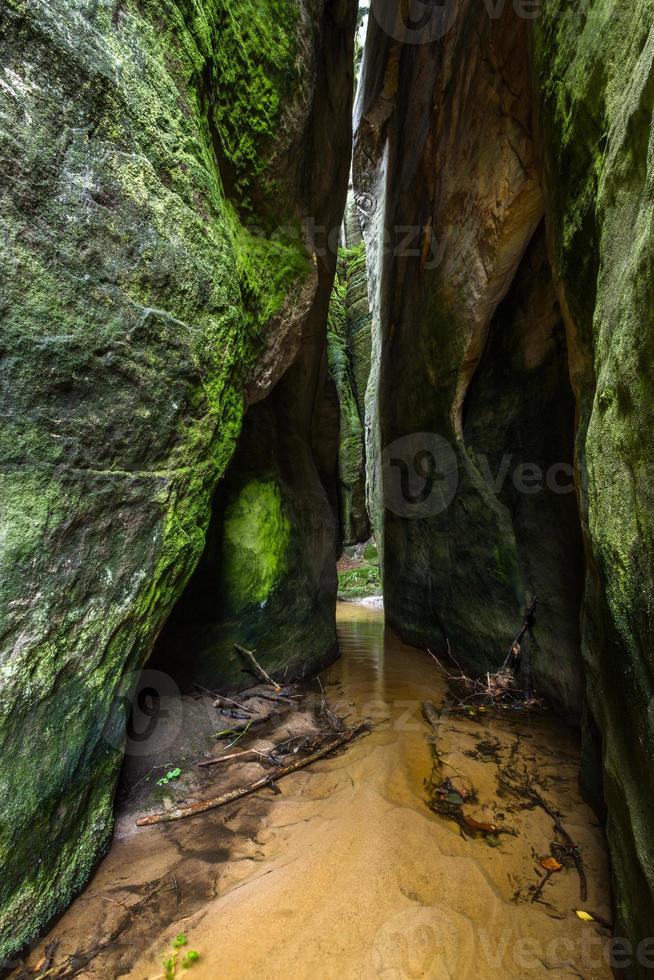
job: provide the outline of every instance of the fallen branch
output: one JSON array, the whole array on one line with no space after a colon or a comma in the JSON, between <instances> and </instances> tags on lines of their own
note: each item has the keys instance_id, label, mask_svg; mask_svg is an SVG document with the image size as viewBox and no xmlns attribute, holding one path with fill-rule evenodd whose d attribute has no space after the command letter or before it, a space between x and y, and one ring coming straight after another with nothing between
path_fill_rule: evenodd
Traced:
<instances>
[{"instance_id":1,"label":"fallen branch","mask_svg":"<svg viewBox=\"0 0 654 980\"><path fill-rule=\"evenodd\" d=\"M516 786L502 774L498 773L498 779L514 793L525 797L535 804L541 807L544 811L553 821L556 830L565 842L564 850L572 857L577 871L580 883L580 900L584 903L587 899L587 881L582 859L578 846L562 824L559 813L529 784Z\"/></svg>"},{"instance_id":2,"label":"fallen branch","mask_svg":"<svg viewBox=\"0 0 654 980\"><path fill-rule=\"evenodd\" d=\"M282 689L266 672L261 666L256 659L253 652L237 644L234 644L236 650L251 663L256 673L267 683L273 687L276 692L280 692Z\"/></svg>"},{"instance_id":3,"label":"fallen branch","mask_svg":"<svg viewBox=\"0 0 654 980\"><path fill-rule=\"evenodd\" d=\"M442 673L450 680L456 680L455 675L451 674L441 663L438 659L428 647L426 652L430 655L437 665Z\"/></svg>"},{"instance_id":4,"label":"fallen branch","mask_svg":"<svg viewBox=\"0 0 654 980\"><path fill-rule=\"evenodd\" d=\"M533 894L531 900L532 904L539 901L545 886L552 876L553 876L554 872L548 869Z\"/></svg>"},{"instance_id":5,"label":"fallen branch","mask_svg":"<svg viewBox=\"0 0 654 980\"><path fill-rule=\"evenodd\" d=\"M292 773L308 766L331 753L356 737L370 727L364 723L343 733L338 737L306 757L271 771L247 786L236 789L214 798L140 818L136 823L140 827L175 821L200 814L251 794Z\"/></svg>"},{"instance_id":6,"label":"fallen branch","mask_svg":"<svg viewBox=\"0 0 654 980\"><path fill-rule=\"evenodd\" d=\"M245 705L224 695L219 695L214 701L213 706L219 709L223 707L223 702L226 702L235 706L246 713L247 715L251 715L252 711Z\"/></svg>"},{"instance_id":7,"label":"fallen branch","mask_svg":"<svg viewBox=\"0 0 654 980\"><path fill-rule=\"evenodd\" d=\"M272 757L282 749L295 741L301 742L308 739L308 735L303 734L292 736L278 744L273 745L268 752L264 752L254 749L245 750L234 753L230 753L197 762L195 766L202 767L210 767L228 761L232 761L238 759L245 761L248 756L255 757L261 759L268 759ZM295 755L300 747L299 743L296 748L290 751Z\"/></svg>"},{"instance_id":8,"label":"fallen branch","mask_svg":"<svg viewBox=\"0 0 654 980\"><path fill-rule=\"evenodd\" d=\"M524 636L531 626L538 601L535 597L530 603L525 612L522 626L511 646L503 667L506 668L512 657L516 659L520 656L521 650L521 643Z\"/></svg>"},{"instance_id":9,"label":"fallen branch","mask_svg":"<svg viewBox=\"0 0 654 980\"><path fill-rule=\"evenodd\" d=\"M296 701L300 699L300 695L290 695L281 693L277 693L277 691L283 692L285 688L276 688L276 692L265 692L258 690L256 694L251 696L257 698L275 703L282 702L294 706Z\"/></svg>"}]
</instances>

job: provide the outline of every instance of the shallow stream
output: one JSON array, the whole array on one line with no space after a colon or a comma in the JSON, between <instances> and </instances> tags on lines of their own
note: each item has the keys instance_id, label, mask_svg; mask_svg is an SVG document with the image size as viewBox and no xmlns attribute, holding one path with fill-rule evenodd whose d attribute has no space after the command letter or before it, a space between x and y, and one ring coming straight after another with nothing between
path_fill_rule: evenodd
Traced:
<instances>
[{"instance_id":1,"label":"shallow stream","mask_svg":"<svg viewBox=\"0 0 654 980\"><path fill-rule=\"evenodd\" d=\"M352 720L370 717L374 729L340 754L282 780L278 795L266 790L220 809L173 824L136 829L132 806L123 806L112 847L90 884L29 959L33 968L50 948L51 977L163 978L162 960L170 955L172 939L182 932L200 957L187 973L178 963L176 975L205 980L316 978L403 980L407 978L610 978L606 957L609 930L575 915L578 908L608 920L610 913L607 861L602 831L576 788L579 759L576 734L547 714L498 718L443 711L435 737L420 713L423 699L442 707L447 686L427 653L405 646L385 628L381 610L341 602L337 617L343 657L321 678L329 701ZM579 875L571 861L549 879L537 902L531 899L545 872L539 862L550 853L555 834L552 818L540 807L502 789L500 767L507 764L533 781L579 847L588 886L587 900L581 903ZM435 760L440 776L472 791L464 809L477 821L499 828L496 834L464 835L459 824L429 810L429 785ZM251 762L247 778L255 778L260 767Z\"/></svg>"}]
</instances>

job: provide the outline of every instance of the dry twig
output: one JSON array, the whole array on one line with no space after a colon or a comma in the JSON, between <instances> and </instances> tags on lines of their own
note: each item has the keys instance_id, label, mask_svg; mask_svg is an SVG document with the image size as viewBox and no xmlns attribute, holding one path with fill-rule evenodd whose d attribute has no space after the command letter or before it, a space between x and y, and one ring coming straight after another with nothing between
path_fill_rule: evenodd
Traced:
<instances>
[{"instance_id":1,"label":"dry twig","mask_svg":"<svg viewBox=\"0 0 654 980\"><path fill-rule=\"evenodd\" d=\"M237 644L234 644L236 650L251 663L255 671L264 681L272 686L276 692L280 692L282 689L266 672L261 666L256 659L253 652Z\"/></svg>"},{"instance_id":2,"label":"dry twig","mask_svg":"<svg viewBox=\"0 0 654 980\"><path fill-rule=\"evenodd\" d=\"M521 795L542 808L547 815L552 819L556 830L565 842L565 851L573 858L580 882L580 900L584 903L587 899L587 881L582 859L578 846L568 832L562 825L560 815L540 794L531 784L527 777L524 784L515 785L512 781L498 772L498 779L516 795Z\"/></svg>"}]
</instances>

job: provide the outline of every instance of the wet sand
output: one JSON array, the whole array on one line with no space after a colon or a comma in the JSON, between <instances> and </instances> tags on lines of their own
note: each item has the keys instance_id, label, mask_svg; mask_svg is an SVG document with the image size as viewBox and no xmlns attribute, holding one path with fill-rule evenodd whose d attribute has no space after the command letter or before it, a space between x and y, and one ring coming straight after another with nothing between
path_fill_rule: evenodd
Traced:
<instances>
[{"instance_id":1,"label":"wet sand","mask_svg":"<svg viewBox=\"0 0 654 980\"><path fill-rule=\"evenodd\" d=\"M371 718L374 730L342 753L286 778L278 795L266 791L201 816L173 824L137 830L132 812L121 815L112 849L87 888L29 960L36 964L47 944L58 940L52 976L163 978L162 964L176 935L183 932L200 959L187 971L178 967L176 974L203 980L249 978L379 978L397 980L408 978L610 978L606 958L609 931L575 916L579 907L610 918L607 860L602 831L576 788L579 759L576 734L550 715L495 719L444 714L435 737L441 773L475 789L477 801L465 807L471 816L509 830L492 838L464 836L456 823L430 811L428 787L434 761L432 732L420 715L424 698L443 703L445 683L428 654L405 646L384 628L382 612L356 604L339 604L339 631L344 656L322 676L328 698L349 721ZM588 901L580 903L578 874L572 862L550 878L539 903L530 901L543 872L538 859L548 854L555 835L552 819L540 808L500 791L497 762L510 757L517 771L530 773L580 849L588 882ZM492 741L494 756L482 747ZM253 763L252 778L262 771Z\"/></svg>"}]
</instances>

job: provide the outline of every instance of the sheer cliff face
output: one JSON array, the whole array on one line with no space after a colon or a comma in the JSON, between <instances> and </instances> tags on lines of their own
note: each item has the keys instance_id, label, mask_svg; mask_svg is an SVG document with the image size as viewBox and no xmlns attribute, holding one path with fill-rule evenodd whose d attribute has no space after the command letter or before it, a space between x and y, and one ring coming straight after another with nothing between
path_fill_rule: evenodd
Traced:
<instances>
[{"instance_id":1,"label":"sheer cliff face","mask_svg":"<svg viewBox=\"0 0 654 980\"><path fill-rule=\"evenodd\" d=\"M0 507L2 515L0 782L3 804L0 828L0 956L20 947L83 883L110 835L113 790L121 756L125 695L203 551L214 490L234 451L245 405L262 402L283 375L299 441L306 448L320 365L334 259L318 255L299 230L305 217L327 226L340 221L347 187L354 6L345 0L206 0L200 2L6 0L0 19L2 58L2 345L0 361L3 426ZM279 505L280 549L297 535L288 503ZM336 590L322 573L325 546L309 542L321 588ZM316 488L317 527L323 506L312 461L305 448L305 482ZM333 628L315 645L325 651L333 641ZM254 591L270 587L274 580L264 572Z\"/></svg>"},{"instance_id":2,"label":"sheer cliff face","mask_svg":"<svg viewBox=\"0 0 654 980\"><path fill-rule=\"evenodd\" d=\"M575 4L546 0L539 18L521 21L507 3L495 19L463 2L449 8L436 38L421 45L388 18L385 6L373 8L355 119L354 185L366 238L373 321L373 371L369 392L379 415L368 449L371 507L376 533L382 538L387 616L403 635L422 643L450 643L458 658L477 670L502 662L529 596L540 600L526 663L535 686L574 718L583 708L587 787L601 794L593 773L603 767L619 926L638 941L654 930L652 794L652 547L652 322L652 144L654 4L645 0ZM438 513L409 514L383 450L391 444L396 461L412 466L426 444L396 442L412 433L435 433L449 444L438 459L443 477ZM532 480L514 482L515 465L527 461L545 475L561 464L574 464L576 494L532 494ZM398 226L413 233L412 252L401 249ZM508 455L508 482L500 478Z\"/></svg>"},{"instance_id":3,"label":"sheer cliff face","mask_svg":"<svg viewBox=\"0 0 654 980\"><path fill-rule=\"evenodd\" d=\"M367 285L365 247L362 237L354 199L349 197L342 232L345 244L339 251L339 261L330 306L328 334L328 383L334 384L338 402L338 469L336 491L341 536L343 544L350 545L367 541L371 534L366 502L366 456L365 439L366 417L365 397L370 373L371 327Z\"/></svg>"},{"instance_id":4,"label":"sheer cliff face","mask_svg":"<svg viewBox=\"0 0 654 980\"><path fill-rule=\"evenodd\" d=\"M517 539L517 523L538 521L533 507L519 513L487 476L502 464L504 445L496 460L502 425L521 429L521 413L534 412L528 404L505 405L506 420L478 401L466 412L466 399L500 303L506 298L532 316L527 298L509 294L526 251L543 216L539 171L533 134L528 26L507 3L500 17L492 19L477 4L461 2L442 37L426 45L402 41L399 28L389 37L384 10L373 10L356 113L354 183L366 238L374 320L373 375L369 388L370 418L375 419L369 454L371 509L375 530L381 537L387 614L392 625L413 642L445 648L446 640L477 669L484 670L503 659L522 621L524 607L541 585ZM456 483L447 501L444 487L435 486L433 500L418 496L412 513L409 500L397 498L402 462L411 478L427 459L433 445L441 444ZM574 664L564 677L547 670L546 687L572 712L580 702L578 670ZM530 459L548 465L564 435L552 432L548 446L519 446L523 458L510 458L509 484L517 466ZM536 387L542 365L537 343L535 355L517 360L507 381ZM566 609L565 646L575 648L577 608ZM547 283L532 282L525 268L522 290L547 291ZM558 360L558 379L570 402L564 358ZM401 441L415 433L433 434L406 445L407 459ZM542 636L545 657L553 640L550 627ZM536 297L550 319L559 315ZM393 446L393 458L384 463L387 446ZM475 432L465 437L464 420Z\"/></svg>"},{"instance_id":5,"label":"sheer cliff face","mask_svg":"<svg viewBox=\"0 0 654 980\"><path fill-rule=\"evenodd\" d=\"M652 713L654 553L654 515L652 434L654 430L654 376L653 215L654 3L601 1L562 13L563 4L549 1L535 31L535 74L539 95L550 249L567 330L572 382L577 398L578 421L576 454L583 526L589 562L583 618L583 648L589 707L602 759L619 926L635 939L652 936L654 928L654 819L652 814L654 737Z\"/></svg>"}]
</instances>

